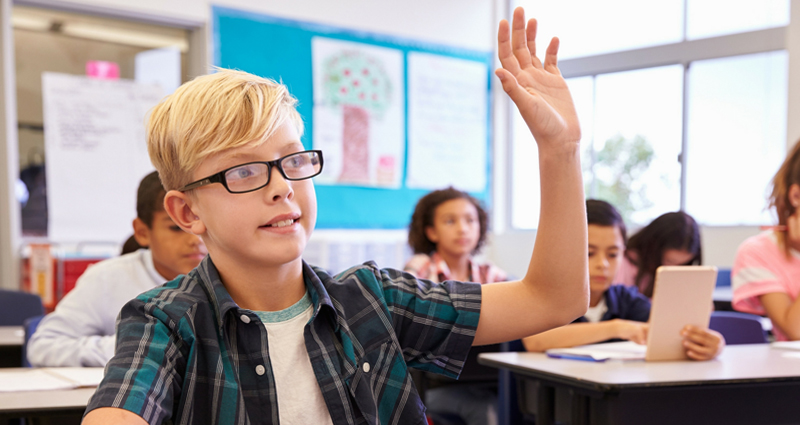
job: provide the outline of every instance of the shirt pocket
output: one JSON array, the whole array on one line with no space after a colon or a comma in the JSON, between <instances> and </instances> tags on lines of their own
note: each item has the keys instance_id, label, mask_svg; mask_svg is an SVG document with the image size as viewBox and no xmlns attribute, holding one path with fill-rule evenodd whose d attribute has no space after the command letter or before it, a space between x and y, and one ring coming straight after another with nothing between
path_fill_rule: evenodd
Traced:
<instances>
[{"instance_id":1,"label":"shirt pocket","mask_svg":"<svg viewBox=\"0 0 800 425\"><path fill-rule=\"evenodd\" d=\"M348 384L350 392L361 413L368 424L381 424L390 423L395 416L401 419L396 423L416 424L425 424L425 410L410 376L401 351L391 339L375 344L370 348L365 349L363 357L357 358L356 370Z\"/></svg>"}]
</instances>

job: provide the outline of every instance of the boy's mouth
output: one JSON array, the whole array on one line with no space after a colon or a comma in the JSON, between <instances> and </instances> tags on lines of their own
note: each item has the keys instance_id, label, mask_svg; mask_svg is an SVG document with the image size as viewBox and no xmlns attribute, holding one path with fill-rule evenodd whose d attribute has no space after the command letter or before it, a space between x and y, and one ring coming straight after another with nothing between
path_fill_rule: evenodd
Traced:
<instances>
[{"instance_id":1,"label":"boy's mouth","mask_svg":"<svg viewBox=\"0 0 800 425\"><path fill-rule=\"evenodd\" d=\"M272 227L276 228L285 227L291 226L296 220L294 219L286 219L288 220L284 220L262 226L263 227Z\"/></svg>"}]
</instances>

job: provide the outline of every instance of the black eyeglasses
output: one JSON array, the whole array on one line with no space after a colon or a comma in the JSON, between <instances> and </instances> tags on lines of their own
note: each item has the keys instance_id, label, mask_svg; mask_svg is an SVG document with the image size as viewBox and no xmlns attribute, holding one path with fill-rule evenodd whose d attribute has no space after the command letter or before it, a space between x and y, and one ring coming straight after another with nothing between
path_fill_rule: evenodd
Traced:
<instances>
[{"instance_id":1,"label":"black eyeglasses","mask_svg":"<svg viewBox=\"0 0 800 425\"><path fill-rule=\"evenodd\" d=\"M287 180L294 181L308 179L320 174L322 170L323 163L322 150L308 150L287 155L274 161L246 163L232 167L210 176L188 184L178 190L183 192L203 186L215 183L220 183L231 193L245 193L254 191L266 186L270 181L272 167L277 167L283 177Z\"/></svg>"}]
</instances>

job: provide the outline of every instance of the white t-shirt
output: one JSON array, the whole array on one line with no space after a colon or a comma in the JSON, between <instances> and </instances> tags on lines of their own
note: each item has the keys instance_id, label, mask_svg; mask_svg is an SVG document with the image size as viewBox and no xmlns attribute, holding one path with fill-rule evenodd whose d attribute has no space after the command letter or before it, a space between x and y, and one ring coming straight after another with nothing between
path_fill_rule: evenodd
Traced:
<instances>
[{"instance_id":1,"label":"white t-shirt","mask_svg":"<svg viewBox=\"0 0 800 425\"><path fill-rule=\"evenodd\" d=\"M307 291L302 299L289 308L275 312L254 312L264 324L268 333L269 357L276 388L280 423L284 425L332 425L332 420L313 371L304 338L304 330L313 313L313 305Z\"/></svg>"},{"instance_id":2,"label":"white t-shirt","mask_svg":"<svg viewBox=\"0 0 800 425\"><path fill-rule=\"evenodd\" d=\"M58 303L54 312L46 316L40 323L28 344L27 353L29 362L35 367L86 366L104 366L115 353L115 324L121 308L130 300L142 293L165 283L166 279L155 270L150 249L142 249L132 253L102 261L92 265L79 277L74 288Z\"/></svg>"},{"instance_id":3,"label":"white t-shirt","mask_svg":"<svg viewBox=\"0 0 800 425\"><path fill-rule=\"evenodd\" d=\"M606 301L604 295L600 300L597 305L593 307L589 307L585 315L584 316L588 321L593 323L600 322L607 309Z\"/></svg>"}]
</instances>

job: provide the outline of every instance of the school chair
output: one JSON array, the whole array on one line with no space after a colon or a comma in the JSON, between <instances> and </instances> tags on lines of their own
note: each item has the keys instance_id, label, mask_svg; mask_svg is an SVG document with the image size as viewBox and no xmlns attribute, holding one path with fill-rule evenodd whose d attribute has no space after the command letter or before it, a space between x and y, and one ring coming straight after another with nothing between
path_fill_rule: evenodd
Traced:
<instances>
[{"instance_id":1,"label":"school chair","mask_svg":"<svg viewBox=\"0 0 800 425\"><path fill-rule=\"evenodd\" d=\"M767 335L761 323L760 317L752 314L738 312L724 311L716 311L711 314L709 328L722 334L726 341L727 345L764 343L768 342Z\"/></svg>"},{"instance_id":2,"label":"school chair","mask_svg":"<svg viewBox=\"0 0 800 425\"><path fill-rule=\"evenodd\" d=\"M44 315L39 315L37 316L31 317L25 320L23 324L24 334L24 339L22 349L22 363L23 367L32 367L27 358L27 349L29 341L38 326L40 322L44 317Z\"/></svg>"},{"instance_id":3,"label":"school chair","mask_svg":"<svg viewBox=\"0 0 800 425\"><path fill-rule=\"evenodd\" d=\"M44 309L41 299L38 295L17 291L13 291L0 289L0 326L22 326L25 319L35 316L44 314Z\"/></svg>"}]
</instances>

